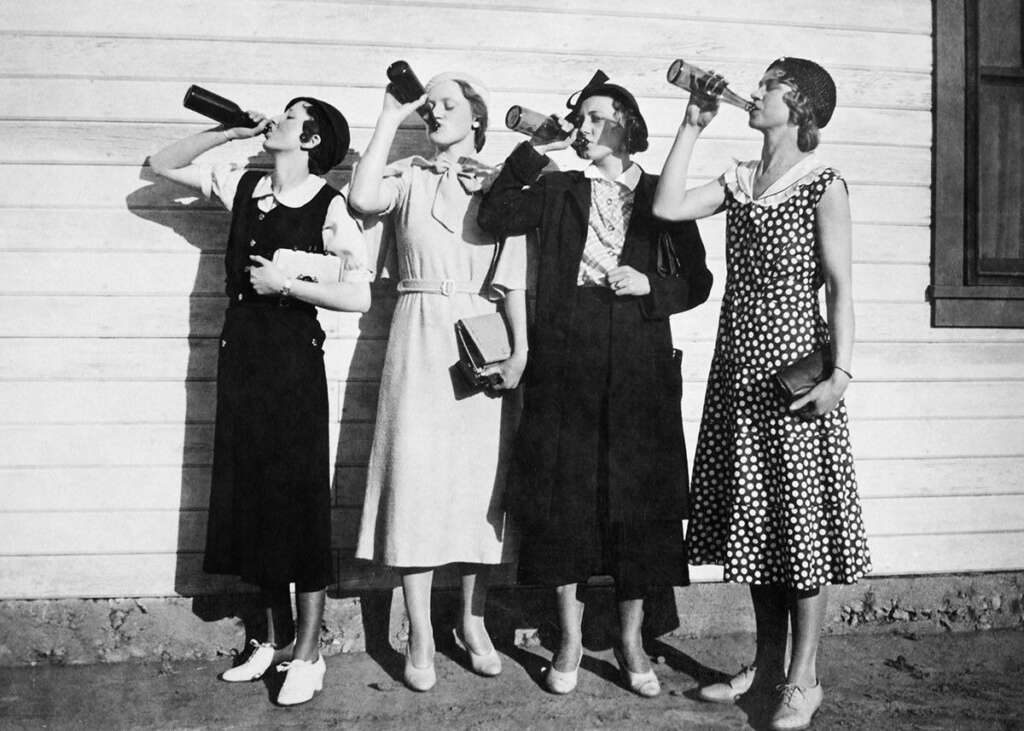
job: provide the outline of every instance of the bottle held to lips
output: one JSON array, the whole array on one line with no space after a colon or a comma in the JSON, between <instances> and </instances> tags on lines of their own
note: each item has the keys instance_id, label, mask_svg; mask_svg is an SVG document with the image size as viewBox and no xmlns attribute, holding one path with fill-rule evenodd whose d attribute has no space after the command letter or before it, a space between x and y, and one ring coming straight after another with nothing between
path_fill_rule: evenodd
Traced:
<instances>
[{"instance_id":1,"label":"bottle held to lips","mask_svg":"<svg viewBox=\"0 0 1024 731\"><path fill-rule=\"evenodd\" d=\"M258 123L247 115L238 104L228 99L196 85L191 85L186 92L183 102L184 107L216 121L228 128L239 127L255 128Z\"/></svg>"},{"instance_id":2,"label":"bottle held to lips","mask_svg":"<svg viewBox=\"0 0 1024 731\"><path fill-rule=\"evenodd\" d=\"M672 84L691 93L708 94L698 86L698 81L710 78L711 74L699 68L680 59L676 59L669 68L667 74L667 80ZM740 96L725 86L718 95L719 100L737 107L749 112L753 107L752 102Z\"/></svg>"},{"instance_id":3,"label":"bottle held to lips","mask_svg":"<svg viewBox=\"0 0 1024 731\"><path fill-rule=\"evenodd\" d=\"M533 110L516 105L509 108L506 114L505 123L509 129L534 138L544 143L567 139L573 129L568 125L561 125L554 116L547 116Z\"/></svg>"},{"instance_id":4,"label":"bottle held to lips","mask_svg":"<svg viewBox=\"0 0 1024 731\"><path fill-rule=\"evenodd\" d=\"M396 99L403 104L415 101L425 93L425 88L407 62L403 60L399 60L392 63L387 69L386 73L391 85L393 93ZM424 104L417 108L417 112L425 121L431 130L437 129L438 125L428 104Z\"/></svg>"}]
</instances>

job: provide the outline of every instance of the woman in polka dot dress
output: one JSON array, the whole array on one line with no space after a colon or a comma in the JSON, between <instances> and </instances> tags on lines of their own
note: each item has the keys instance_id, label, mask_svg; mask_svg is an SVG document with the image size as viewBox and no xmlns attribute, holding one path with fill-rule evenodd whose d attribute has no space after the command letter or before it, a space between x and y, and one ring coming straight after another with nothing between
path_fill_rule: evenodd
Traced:
<instances>
[{"instance_id":1,"label":"woman in polka dot dress","mask_svg":"<svg viewBox=\"0 0 1024 731\"><path fill-rule=\"evenodd\" d=\"M870 570L853 464L843 395L849 383L854 329L851 287L851 230L847 186L836 170L818 164L812 152L835 107L835 86L827 72L814 62L784 57L771 64L760 81L749 116L749 126L764 134L761 160L739 163L714 182L686 190L687 169L696 137L718 112L714 96L693 94L663 172L654 202L654 214L673 220L689 220L727 211L727 279L693 472L689 538L692 564L723 564L726 581L750 584L757 626L756 660L728 681L701 688L702 699L732 703L742 694L765 698L766 691L775 690L770 726L776 729L806 729L823 698L814 663L830 585L852 583ZM774 385L775 373L828 343L835 366L828 378L790 405ZM818 289L825 284L827 321L819 314ZM716 75L702 88L714 94L725 82ZM787 624L792 620L792 654L786 669Z\"/></svg>"}]
</instances>

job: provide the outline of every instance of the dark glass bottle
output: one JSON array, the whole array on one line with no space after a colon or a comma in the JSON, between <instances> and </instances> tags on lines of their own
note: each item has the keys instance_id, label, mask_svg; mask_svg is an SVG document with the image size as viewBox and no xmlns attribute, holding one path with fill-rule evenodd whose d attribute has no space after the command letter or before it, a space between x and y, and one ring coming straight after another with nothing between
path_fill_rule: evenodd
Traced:
<instances>
[{"instance_id":1,"label":"dark glass bottle","mask_svg":"<svg viewBox=\"0 0 1024 731\"><path fill-rule=\"evenodd\" d=\"M407 62L403 60L398 60L389 65L386 72L388 78L391 83L391 90L396 99L403 104L415 101L425 93L425 88ZM423 104L415 110L425 121L431 130L436 129L438 125L428 104Z\"/></svg>"},{"instance_id":2,"label":"dark glass bottle","mask_svg":"<svg viewBox=\"0 0 1024 731\"><path fill-rule=\"evenodd\" d=\"M547 116L533 110L516 105L509 108L506 114L505 123L509 129L534 138L543 143L566 139L571 133L571 127L565 129L554 116Z\"/></svg>"},{"instance_id":3,"label":"dark glass bottle","mask_svg":"<svg viewBox=\"0 0 1024 731\"><path fill-rule=\"evenodd\" d=\"M196 85L192 85L188 88L183 101L185 107L216 121L228 128L237 127L255 127L258 123L249 117L238 104L228 99Z\"/></svg>"}]
</instances>

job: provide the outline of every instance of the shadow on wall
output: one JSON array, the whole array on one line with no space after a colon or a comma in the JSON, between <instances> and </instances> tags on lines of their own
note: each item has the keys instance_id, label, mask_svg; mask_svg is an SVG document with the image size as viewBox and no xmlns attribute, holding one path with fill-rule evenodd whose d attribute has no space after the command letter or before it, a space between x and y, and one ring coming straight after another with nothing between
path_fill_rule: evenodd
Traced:
<instances>
[{"instance_id":1,"label":"shadow on wall","mask_svg":"<svg viewBox=\"0 0 1024 731\"><path fill-rule=\"evenodd\" d=\"M206 621L247 614L237 603L218 599L217 594L243 595L247 590L244 585L227 577L213 577L201 573L213 450L213 437L216 406L216 380L217 344L226 305L223 256L230 226L230 216L218 202L205 200L199 191L160 178L149 168L147 160L140 170L140 179L149 184L127 195L126 206L133 215L173 230L198 253L198 264L192 288L188 295L188 331L186 337L188 350L185 371L180 377L185 397L174 590L178 595L195 597L192 612ZM262 155L248 159L249 165L266 166L268 161Z\"/></svg>"},{"instance_id":2,"label":"shadow on wall","mask_svg":"<svg viewBox=\"0 0 1024 731\"><path fill-rule=\"evenodd\" d=\"M177 594L193 598L192 612L204 622L236 617L243 621L247 639L263 635L264 614L248 597L254 597L254 588L232 577L207 575L202 569L213 452L218 344L227 302L224 291L224 254L230 226L230 216L217 201L206 201L198 191L162 179L149 168L148 161L140 169L140 180L147 184L126 196L126 208L134 215L173 230L198 253L198 265L188 300L187 362L181 377L185 399L174 589ZM357 333L346 335L352 343L350 380L330 359L337 358L339 349L328 325L327 365L329 389L337 389L337 378L343 379L345 389L337 458L346 486L340 489L338 468L331 486L335 506L342 493L350 503L354 494L361 503L363 486L349 483L365 479L359 459L366 451L367 423L372 424L376 399L376 388L386 328L373 323L381 321L381 314L372 312L359 318ZM335 171L328 181L337 188L346 182L355 154L351 151L344 171ZM247 166L270 169L270 157L261 154L247 159ZM333 312L319 318L326 325ZM181 338L183 333L173 332L168 337ZM341 532L336 525L335 545Z\"/></svg>"}]
</instances>

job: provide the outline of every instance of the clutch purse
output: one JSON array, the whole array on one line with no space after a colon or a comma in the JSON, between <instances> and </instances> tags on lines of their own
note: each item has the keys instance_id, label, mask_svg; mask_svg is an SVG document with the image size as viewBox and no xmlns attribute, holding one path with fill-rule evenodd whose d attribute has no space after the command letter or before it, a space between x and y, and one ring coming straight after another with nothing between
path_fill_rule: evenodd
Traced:
<instances>
[{"instance_id":1,"label":"clutch purse","mask_svg":"<svg viewBox=\"0 0 1024 731\"><path fill-rule=\"evenodd\" d=\"M287 278L301 281L327 283L341 281L342 258L333 255L319 254L291 249L280 248L275 251L272 260L275 265L279 267Z\"/></svg>"},{"instance_id":2,"label":"clutch purse","mask_svg":"<svg viewBox=\"0 0 1024 731\"><path fill-rule=\"evenodd\" d=\"M785 398L791 403L804 395L820 382L828 377L832 370L831 347L826 345L819 349L780 370L775 376L776 383Z\"/></svg>"},{"instance_id":3,"label":"clutch purse","mask_svg":"<svg viewBox=\"0 0 1024 731\"><path fill-rule=\"evenodd\" d=\"M454 324L460 353L459 367L463 374L471 383L482 385L490 380L481 377L480 372L486 367L511 357L511 340L507 324L500 311L461 319Z\"/></svg>"}]
</instances>

